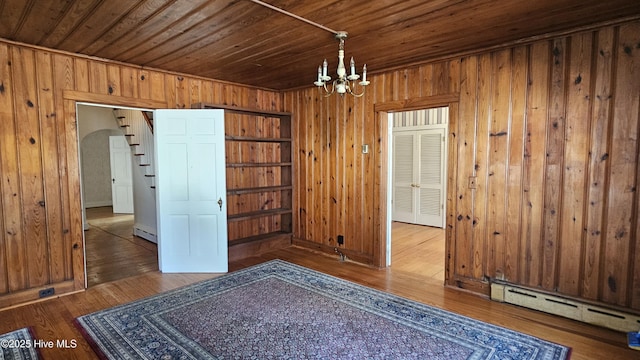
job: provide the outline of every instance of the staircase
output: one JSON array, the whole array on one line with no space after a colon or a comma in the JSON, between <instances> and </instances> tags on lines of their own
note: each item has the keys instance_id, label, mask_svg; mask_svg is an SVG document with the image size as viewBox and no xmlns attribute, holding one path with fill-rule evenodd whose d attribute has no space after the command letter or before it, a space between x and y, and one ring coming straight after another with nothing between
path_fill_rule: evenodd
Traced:
<instances>
[{"instance_id":1,"label":"staircase","mask_svg":"<svg viewBox=\"0 0 640 360\"><path fill-rule=\"evenodd\" d=\"M150 188L155 189L155 174L153 146L153 112L127 109L114 109L114 115L119 126L122 130L130 146L135 159L134 163L143 168L145 179Z\"/></svg>"},{"instance_id":2,"label":"staircase","mask_svg":"<svg viewBox=\"0 0 640 360\"><path fill-rule=\"evenodd\" d=\"M127 109L114 109L113 113L118 125L122 130L130 146L133 159L132 166L137 168L132 169L132 179L134 183L134 219L133 234L157 244L156 204L155 178L153 128L153 112Z\"/></svg>"}]
</instances>

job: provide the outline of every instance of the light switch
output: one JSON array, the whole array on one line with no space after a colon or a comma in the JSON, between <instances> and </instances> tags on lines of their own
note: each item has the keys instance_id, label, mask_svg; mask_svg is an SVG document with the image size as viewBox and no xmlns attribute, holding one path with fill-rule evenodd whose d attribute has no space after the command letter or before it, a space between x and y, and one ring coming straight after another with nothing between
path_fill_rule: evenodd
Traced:
<instances>
[{"instance_id":1,"label":"light switch","mask_svg":"<svg viewBox=\"0 0 640 360\"><path fill-rule=\"evenodd\" d=\"M367 154L369 151L369 146L368 144L364 144L363 146L362 144L362 152L363 154Z\"/></svg>"}]
</instances>

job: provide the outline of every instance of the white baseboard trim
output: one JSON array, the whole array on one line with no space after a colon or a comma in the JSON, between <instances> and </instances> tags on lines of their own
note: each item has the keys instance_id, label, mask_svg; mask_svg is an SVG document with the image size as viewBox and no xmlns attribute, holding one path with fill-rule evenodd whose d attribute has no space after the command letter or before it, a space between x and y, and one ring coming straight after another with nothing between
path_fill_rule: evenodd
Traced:
<instances>
[{"instance_id":1,"label":"white baseboard trim","mask_svg":"<svg viewBox=\"0 0 640 360\"><path fill-rule=\"evenodd\" d=\"M112 206L113 204L111 200L106 200L102 201L97 201L89 202L85 203L85 208L90 208L101 207Z\"/></svg>"},{"instance_id":2,"label":"white baseboard trim","mask_svg":"<svg viewBox=\"0 0 640 360\"><path fill-rule=\"evenodd\" d=\"M576 320L624 332L637 331L640 326L640 316L586 303L534 291L506 284L496 283L491 283L491 299L500 302L504 302Z\"/></svg>"},{"instance_id":3,"label":"white baseboard trim","mask_svg":"<svg viewBox=\"0 0 640 360\"><path fill-rule=\"evenodd\" d=\"M141 224L134 224L133 232L135 236L137 236L149 241L157 244L157 239L155 231L156 230Z\"/></svg>"}]
</instances>

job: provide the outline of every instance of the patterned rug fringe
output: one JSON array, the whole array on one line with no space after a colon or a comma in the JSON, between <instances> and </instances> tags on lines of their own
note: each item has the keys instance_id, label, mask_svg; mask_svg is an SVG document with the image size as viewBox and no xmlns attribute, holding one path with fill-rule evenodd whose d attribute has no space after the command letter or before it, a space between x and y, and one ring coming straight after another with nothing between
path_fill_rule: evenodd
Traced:
<instances>
[{"instance_id":1,"label":"patterned rug fringe","mask_svg":"<svg viewBox=\"0 0 640 360\"><path fill-rule=\"evenodd\" d=\"M35 336L31 328L23 328L4 334L0 334L0 359L7 360L33 360L42 358L34 342Z\"/></svg>"}]
</instances>

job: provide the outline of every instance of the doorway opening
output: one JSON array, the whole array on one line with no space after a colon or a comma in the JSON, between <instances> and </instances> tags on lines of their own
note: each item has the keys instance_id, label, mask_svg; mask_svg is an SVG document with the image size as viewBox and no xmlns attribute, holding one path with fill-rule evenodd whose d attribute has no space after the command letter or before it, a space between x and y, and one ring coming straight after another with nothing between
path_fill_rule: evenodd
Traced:
<instances>
[{"instance_id":1,"label":"doorway opening","mask_svg":"<svg viewBox=\"0 0 640 360\"><path fill-rule=\"evenodd\" d=\"M155 240L155 196L153 187L153 176L148 174L148 160L153 157L153 153L142 150L142 136L132 129L131 116L142 116L146 109L118 107L77 102L76 108L78 131L78 152L81 177L81 195L82 203L85 252L86 286L90 287L99 284L158 270L158 252Z\"/></svg>"},{"instance_id":2,"label":"doorway opening","mask_svg":"<svg viewBox=\"0 0 640 360\"><path fill-rule=\"evenodd\" d=\"M409 111L388 113L389 150L388 157L388 192L390 196L387 215L388 219L387 262L393 270L408 272L440 282L445 281L445 232L447 161L447 139L449 119L449 106Z\"/></svg>"},{"instance_id":3,"label":"doorway opening","mask_svg":"<svg viewBox=\"0 0 640 360\"><path fill-rule=\"evenodd\" d=\"M134 215L114 213L112 206L86 208L86 217L88 228L84 233L85 239L87 282L88 287L153 271L158 271L157 245L133 234Z\"/></svg>"}]
</instances>

